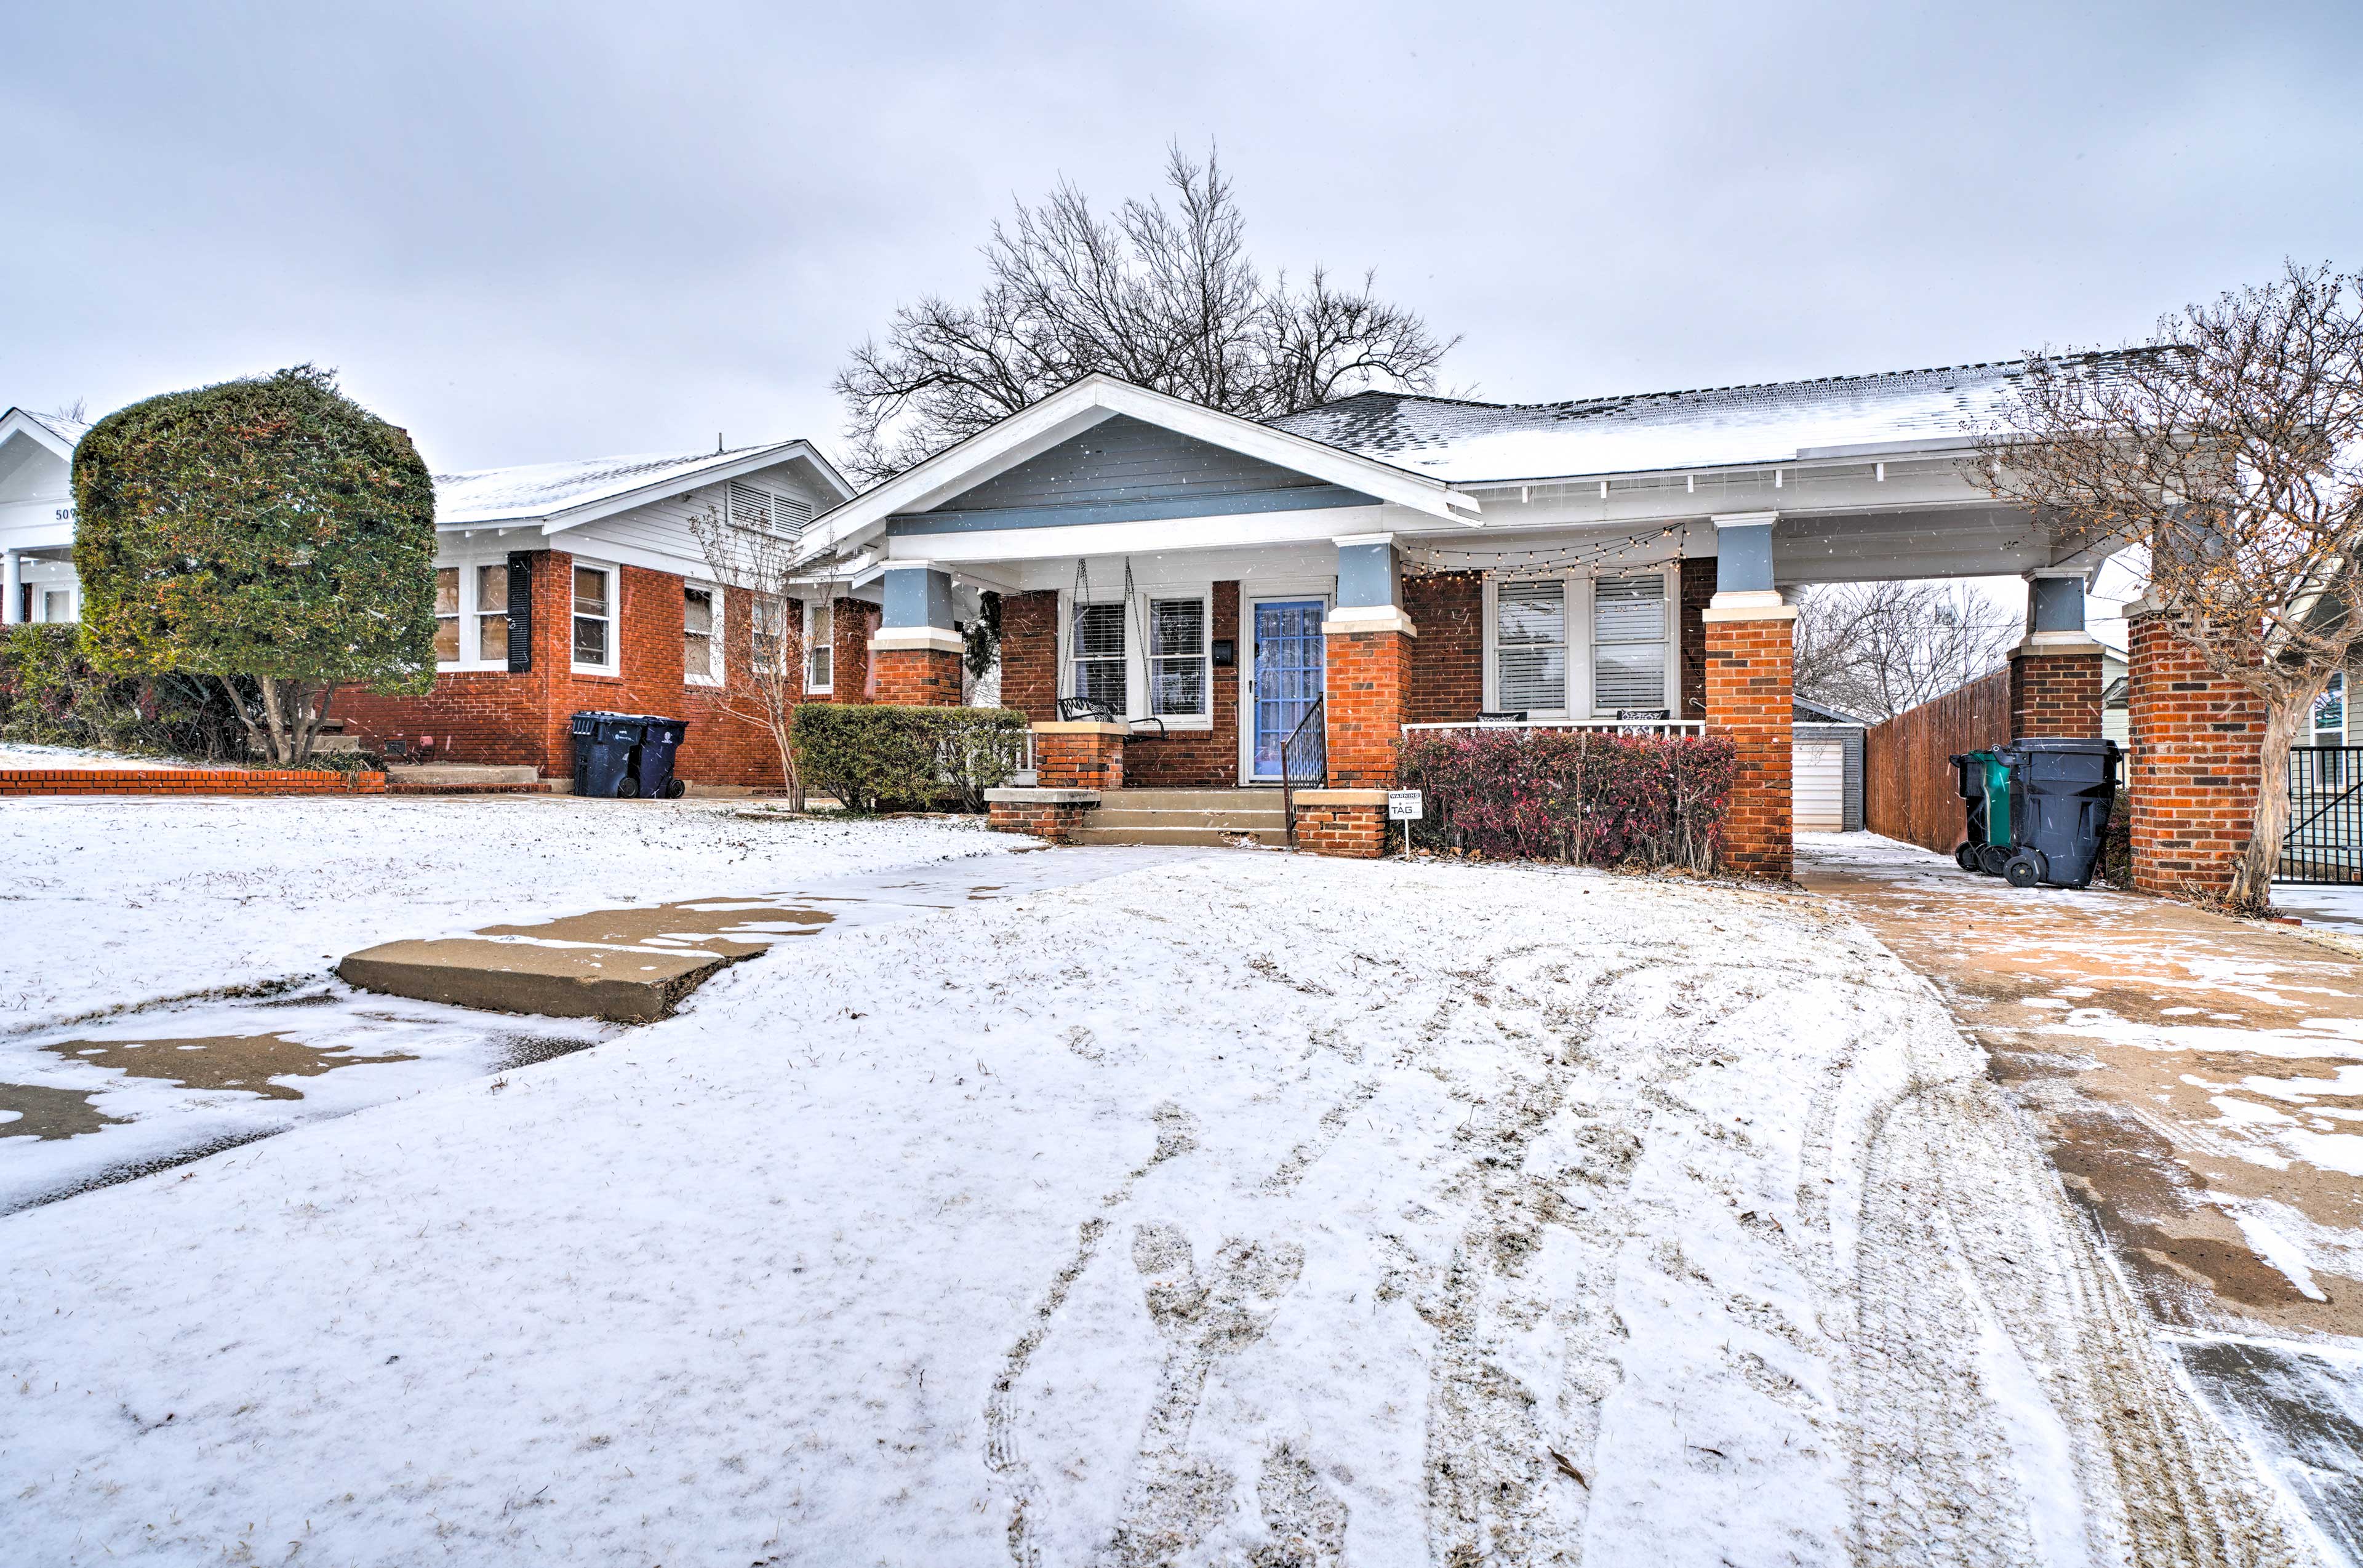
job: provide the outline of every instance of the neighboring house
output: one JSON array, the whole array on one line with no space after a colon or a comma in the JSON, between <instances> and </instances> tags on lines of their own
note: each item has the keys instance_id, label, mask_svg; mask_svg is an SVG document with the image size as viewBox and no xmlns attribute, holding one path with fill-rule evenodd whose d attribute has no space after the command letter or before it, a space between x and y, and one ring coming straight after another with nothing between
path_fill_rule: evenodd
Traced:
<instances>
[{"instance_id":1,"label":"neighboring house","mask_svg":"<svg viewBox=\"0 0 2363 1568\"><path fill-rule=\"evenodd\" d=\"M1790 588L1808 583L2026 573L2039 612L2024 654L2081 672L2099 651L2082 629L2083 583L2098 558L2024 511L1997 504L1962 473L1975 420L1998 412L2020 367L2011 363L1520 406L1373 392L1264 424L1231 417L1098 375L1073 385L851 500L815 525L807 554L880 595L879 686L892 700L942 701L958 687L957 592L988 588L1003 594L1002 701L1028 711L1058 756L1037 783L1088 776L1129 786L1250 787L1280 781L1283 741L1323 702L1326 778L1361 833L1404 726L1475 724L1481 711L1564 727L1636 721L1731 734L1743 751L1743 794L1766 805L1744 813L1733 858L1744 867L1785 875L1790 857ZM1125 721L1120 773L1075 771L1059 705L1099 698Z\"/></svg>"},{"instance_id":2,"label":"neighboring house","mask_svg":"<svg viewBox=\"0 0 2363 1568\"><path fill-rule=\"evenodd\" d=\"M531 765L549 779L571 776L571 715L577 710L649 711L690 721L677 771L695 783L776 786L781 781L776 749L762 729L723 713L725 678L746 659L750 610L744 596L714 581L691 521L708 511L736 526L797 537L814 515L849 497L852 489L806 441L788 440L725 451L624 457L437 475L438 680L429 695L389 698L349 687L335 695L330 714L372 746L390 742L447 761ZM72 619L77 603L67 470L81 426L14 409L0 420L0 543L7 551L13 618ZM864 700L869 606L816 598L796 611L820 644L804 670L814 696Z\"/></svg>"},{"instance_id":3,"label":"neighboring house","mask_svg":"<svg viewBox=\"0 0 2363 1568\"><path fill-rule=\"evenodd\" d=\"M1800 696L1792 700L1794 825L1799 831L1855 832L1864 828L1864 748L1869 721Z\"/></svg>"},{"instance_id":4,"label":"neighboring house","mask_svg":"<svg viewBox=\"0 0 2363 1568\"><path fill-rule=\"evenodd\" d=\"M2128 662L2124 654L2103 646L2103 706L2101 732L2103 738L2113 740L2122 748L2130 745Z\"/></svg>"},{"instance_id":5,"label":"neighboring house","mask_svg":"<svg viewBox=\"0 0 2363 1568\"><path fill-rule=\"evenodd\" d=\"M12 408L0 415L0 568L5 568L5 595L0 595L0 623L74 621L80 617L79 587L72 563L72 453L87 425L63 417Z\"/></svg>"}]
</instances>

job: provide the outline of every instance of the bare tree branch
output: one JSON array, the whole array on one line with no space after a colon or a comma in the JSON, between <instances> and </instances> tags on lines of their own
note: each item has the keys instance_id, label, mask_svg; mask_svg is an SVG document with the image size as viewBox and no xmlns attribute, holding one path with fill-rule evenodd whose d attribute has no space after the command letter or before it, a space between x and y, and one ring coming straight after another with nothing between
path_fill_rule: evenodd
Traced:
<instances>
[{"instance_id":1,"label":"bare tree branch","mask_svg":"<svg viewBox=\"0 0 2363 1568\"><path fill-rule=\"evenodd\" d=\"M1917 581L1812 586L1800 596L1792 682L1799 695L1876 721L1892 717L1999 669L2024 630L2023 622L1965 585Z\"/></svg>"},{"instance_id":2,"label":"bare tree branch","mask_svg":"<svg viewBox=\"0 0 2363 1568\"><path fill-rule=\"evenodd\" d=\"M1267 279L1246 252L1243 217L1215 153L1200 164L1172 147L1164 175L1173 199L1128 200L1106 217L1070 182L996 224L984 248L987 285L974 305L929 296L897 309L884 337L857 346L832 384L849 406L849 467L871 483L902 471L1085 376L1098 372L1248 418L1271 418L1377 384L1430 391L1437 364L1459 339L1437 339L1414 312L1377 299L1371 274L1343 289L1317 267L1300 289L1281 272Z\"/></svg>"}]
</instances>

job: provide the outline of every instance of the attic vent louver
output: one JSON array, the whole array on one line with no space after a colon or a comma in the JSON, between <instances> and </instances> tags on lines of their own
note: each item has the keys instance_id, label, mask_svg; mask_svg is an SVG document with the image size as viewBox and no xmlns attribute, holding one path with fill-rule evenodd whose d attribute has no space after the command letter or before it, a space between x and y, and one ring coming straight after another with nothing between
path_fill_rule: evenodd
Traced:
<instances>
[{"instance_id":1,"label":"attic vent louver","mask_svg":"<svg viewBox=\"0 0 2363 1568\"><path fill-rule=\"evenodd\" d=\"M773 493L734 480L727 487L729 519L733 526L765 531L791 539L798 537L814 514L810 503Z\"/></svg>"}]
</instances>

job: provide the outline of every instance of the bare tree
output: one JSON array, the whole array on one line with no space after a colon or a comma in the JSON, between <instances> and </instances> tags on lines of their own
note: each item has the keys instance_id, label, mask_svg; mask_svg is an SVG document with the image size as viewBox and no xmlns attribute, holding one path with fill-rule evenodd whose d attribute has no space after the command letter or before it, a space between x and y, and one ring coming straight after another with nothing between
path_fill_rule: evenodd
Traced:
<instances>
[{"instance_id":1,"label":"bare tree","mask_svg":"<svg viewBox=\"0 0 2363 1568\"><path fill-rule=\"evenodd\" d=\"M2023 620L1966 584L1923 582L1880 582L1814 586L1801 595L1795 632L1793 685L1798 695L1864 718L1884 720L2001 668L2023 630Z\"/></svg>"},{"instance_id":2,"label":"bare tree","mask_svg":"<svg viewBox=\"0 0 2363 1568\"><path fill-rule=\"evenodd\" d=\"M1438 340L1414 311L1375 298L1370 272L1356 287L1340 285L1317 265L1299 288L1282 272L1267 278L1246 253L1243 218L1214 152L1200 165L1171 147L1165 173L1174 201L1128 199L1111 218L1095 212L1082 191L1064 181L1045 201L995 225L984 248L988 284L974 305L929 296L896 311L883 343L863 342L832 384L848 403L851 467L868 482L893 475L1093 373L1103 373L1222 411L1267 419L1377 384L1428 391L1440 359L1459 339Z\"/></svg>"},{"instance_id":3,"label":"bare tree","mask_svg":"<svg viewBox=\"0 0 2363 1568\"><path fill-rule=\"evenodd\" d=\"M2331 676L2346 666L2363 623L2354 613L2363 543L2363 277L2291 263L2279 279L2162 318L2151 341L2115 354L2034 354L2011 407L1981 438L1973 471L1993 495L2043 511L2100 547L2123 546L2146 567L2148 602L2211 672L2256 694L2265 711L2259 789L2248 843L2224 902L2241 912L2267 909L2291 810L2285 780L2290 749Z\"/></svg>"},{"instance_id":4,"label":"bare tree","mask_svg":"<svg viewBox=\"0 0 2363 1568\"><path fill-rule=\"evenodd\" d=\"M691 526L716 581L747 607L745 616L712 628L721 660L721 704L726 714L762 727L776 745L791 809L805 808L805 782L793 735L793 710L804 701L807 663L804 601L797 595L813 590L792 566L798 542L791 535L728 523L717 509L709 507L691 518Z\"/></svg>"}]
</instances>

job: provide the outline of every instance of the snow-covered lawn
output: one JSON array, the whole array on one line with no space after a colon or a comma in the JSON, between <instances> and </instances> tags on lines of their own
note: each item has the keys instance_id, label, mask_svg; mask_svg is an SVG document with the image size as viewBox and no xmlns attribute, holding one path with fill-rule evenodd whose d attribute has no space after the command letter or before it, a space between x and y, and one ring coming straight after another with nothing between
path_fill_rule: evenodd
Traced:
<instances>
[{"instance_id":1,"label":"snow-covered lawn","mask_svg":"<svg viewBox=\"0 0 2363 1568\"><path fill-rule=\"evenodd\" d=\"M0 770L176 769L208 765L172 757L147 757L82 748L0 741Z\"/></svg>"},{"instance_id":2,"label":"snow-covered lawn","mask_svg":"<svg viewBox=\"0 0 2363 1568\"><path fill-rule=\"evenodd\" d=\"M326 973L345 953L377 941L457 934L483 925L629 904L757 892L907 863L1005 852L1024 842L970 824L919 820L836 822L752 819L727 803L597 801L498 796L442 798L109 799L28 798L0 803L0 923L7 932L0 978L0 1031L13 1031L91 1012L207 990Z\"/></svg>"},{"instance_id":3,"label":"snow-covered lawn","mask_svg":"<svg viewBox=\"0 0 2363 1568\"><path fill-rule=\"evenodd\" d=\"M2033 1147L1925 985L1829 907L1804 896L1500 867L1341 863L1237 851L879 927L728 971L672 1020L488 1084L440 1090L0 1221L0 1485L13 1554L26 1562L1179 1563L2279 1562L2302 1560L2155 1348ZM528 881L548 840L490 857ZM458 926L483 912L481 880L443 907Z\"/></svg>"}]
</instances>

